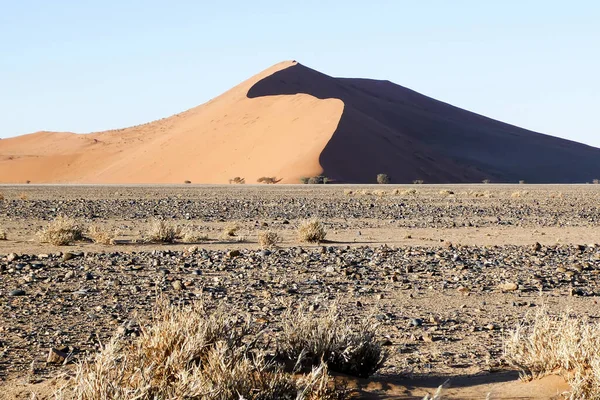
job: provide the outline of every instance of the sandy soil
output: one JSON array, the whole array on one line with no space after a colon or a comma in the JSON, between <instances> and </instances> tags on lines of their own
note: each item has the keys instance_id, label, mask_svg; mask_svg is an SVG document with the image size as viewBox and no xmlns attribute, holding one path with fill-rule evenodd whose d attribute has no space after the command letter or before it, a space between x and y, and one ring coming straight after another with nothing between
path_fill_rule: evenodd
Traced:
<instances>
[{"instance_id":1,"label":"sandy soil","mask_svg":"<svg viewBox=\"0 0 600 400\"><path fill-rule=\"evenodd\" d=\"M49 348L60 344L75 349L76 361L95 353L98 341L108 339L120 325L136 315L142 319L150 314L157 290L186 302L209 293L213 302L225 301L247 311L277 332L277 304L323 304L336 300L348 315L358 318L376 314L381 324L379 333L392 355L379 374L367 380L348 379L359 397L373 399L420 399L448 380L445 399L559 398L569 388L559 376L527 383L519 381L518 372L502 361L502 337L529 313L543 305L553 312L568 310L595 318L600 288L598 284L600 216L598 186L468 185L428 186L208 186L0 186L0 226L7 232L8 240L0 242L0 350L0 377L3 389L0 398L28 398L32 392L44 398L65 382L61 376L69 376L73 363L60 367L44 362ZM88 224L93 222L120 230L116 246L103 246L85 242L57 247L35 241L35 232L59 213L73 216ZM207 243L139 244L149 222L155 217L166 218L179 225L192 227L210 238ZM300 244L294 231L299 221L310 216L322 219L328 230L327 242L319 245ZM285 240L271 255L262 253L257 243L257 232L268 229L278 232ZM219 239L222 229L233 221L240 224L247 241L241 243ZM505 281L518 282L519 290L505 294L495 287ZM185 284L186 292L175 292L171 286L177 278ZM225 255L232 249L239 249L242 255L233 261ZM23 297L9 297L9 291L22 288L27 292ZM417 317L424 319L423 327L410 327L410 320ZM429 343L422 340L424 330L434 333L435 340ZM540 243L540 250L531 251L533 243ZM8 254L15 253L17 259L8 262ZM74 257L63 262L65 252ZM441 322L428 323L434 315ZM257 299L248 304L247 296Z\"/></svg>"}]
</instances>

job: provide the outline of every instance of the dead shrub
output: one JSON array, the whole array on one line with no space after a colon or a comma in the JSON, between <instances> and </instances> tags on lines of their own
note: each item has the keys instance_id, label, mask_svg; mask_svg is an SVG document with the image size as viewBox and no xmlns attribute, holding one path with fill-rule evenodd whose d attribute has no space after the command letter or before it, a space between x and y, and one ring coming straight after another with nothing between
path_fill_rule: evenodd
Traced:
<instances>
[{"instance_id":1,"label":"dead shrub","mask_svg":"<svg viewBox=\"0 0 600 400\"><path fill-rule=\"evenodd\" d=\"M317 318L289 309L283 316L283 330L277 345L277 356L289 362L294 362L303 370L309 369L324 361L331 370L358 377L368 377L377 371L382 365L385 359L385 353L378 341L371 321L362 321L359 325L342 318L333 307Z\"/></svg>"},{"instance_id":2,"label":"dead shrub","mask_svg":"<svg viewBox=\"0 0 600 400\"><path fill-rule=\"evenodd\" d=\"M40 242L48 243L59 246L67 245L71 243L83 239L84 225L80 222L68 217L60 216L49 223L46 227L37 232L37 236Z\"/></svg>"},{"instance_id":3,"label":"dead shrub","mask_svg":"<svg viewBox=\"0 0 600 400\"><path fill-rule=\"evenodd\" d=\"M386 174L378 174L376 180L378 184L388 184L390 183L390 179L388 175Z\"/></svg>"},{"instance_id":4,"label":"dead shrub","mask_svg":"<svg viewBox=\"0 0 600 400\"><path fill-rule=\"evenodd\" d=\"M274 184L280 181L280 178L279 180L275 177L262 177L257 180L258 183L270 184Z\"/></svg>"},{"instance_id":5,"label":"dead shrub","mask_svg":"<svg viewBox=\"0 0 600 400\"><path fill-rule=\"evenodd\" d=\"M327 233L323 225L319 220L315 219L305 221L301 222L298 229L298 237L301 242L316 243L322 242L325 238Z\"/></svg>"},{"instance_id":6,"label":"dead shrub","mask_svg":"<svg viewBox=\"0 0 600 400\"><path fill-rule=\"evenodd\" d=\"M235 177L229 180L230 185L231 184L245 184L245 178L241 177Z\"/></svg>"},{"instance_id":7,"label":"dead shrub","mask_svg":"<svg viewBox=\"0 0 600 400\"><path fill-rule=\"evenodd\" d=\"M281 236L277 233L273 231L263 231L258 233L258 242L261 248L268 248L277 247L278 244L282 242Z\"/></svg>"},{"instance_id":8,"label":"dead shrub","mask_svg":"<svg viewBox=\"0 0 600 400\"><path fill-rule=\"evenodd\" d=\"M174 243L181 235L181 229L172 223L163 220L155 219L150 225L148 230L146 234L146 241L156 243Z\"/></svg>"},{"instance_id":9,"label":"dead shrub","mask_svg":"<svg viewBox=\"0 0 600 400\"><path fill-rule=\"evenodd\" d=\"M505 358L512 365L520 369L524 378L537 378L557 373L564 377L570 385L571 389L570 399L593 399L600 398L600 354L598 350L600 346L600 324L581 318L571 317L568 312L556 317L551 315L544 307L525 323L520 325L510 333L505 342Z\"/></svg>"},{"instance_id":10,"label":"dead shrub","mask_svg":"<svg viewBox=\"0 0 600 400\"><path fill-rule=\"evenodd\" d=\"M204 242L209 240L208 235L204 234L202 234L193 229L188 227L184 229L181 233L181 238L182 242L187 243L195 243Z\"/></svg>"},{"instance_id":11,"label":"dead shrub","mask_svg":"<svg viewBox=\"0 0 600 400\"><path fill-rule=\"evenodd\" d=\"M97 224L92 224L87 230L86 236L90 239L95 243L105 245L111 245L115 244L115 239L118 235L118 232L114 230L108 229Z\"/></svg>"},{"instance_id":12,"label":"dead shrub","mask_svg":"<svg viewBox=\"0 0 600 400\"><path fill-rule=\"evenodd\" d=\"M146 399L251 400L295 399L300 400L330 400L346 398L346 392L337 389L328 375L326 366L319 366L309 374L299 377L283 371L280 366L268 361L263 350L256 346L256 341L250 340L250 325L224 309L209 312L201 305L182 307L169 306L163 299L155 311L152 324L143 330L140 336L130 344L117 336L104 347L94 360L84 362L79 365L71 384L74 397L83 400L121 399L125 400Z\"/></svg>"}]
</instances>

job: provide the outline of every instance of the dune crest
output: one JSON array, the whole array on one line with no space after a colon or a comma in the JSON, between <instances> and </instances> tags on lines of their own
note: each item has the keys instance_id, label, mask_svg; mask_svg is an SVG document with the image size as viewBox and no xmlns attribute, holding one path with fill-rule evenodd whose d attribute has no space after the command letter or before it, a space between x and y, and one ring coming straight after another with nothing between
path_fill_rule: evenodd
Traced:
<instances>
[{"instance_id":1,"label":"dune crest","mask_svg":"<svg viewBox=\"0 0 600 400\"><path fill-rule=\"evenodd\" d=\"M30 181L36 183L182 183L187 180L197 183L227 183L230 178L241 175L249 184L264 176L280 178L282 183L298 183L300 177L324 174L338 182L373 183L378 173L391 175L393 183L407 183L418 179L430 183L457 182L480 182L486 178L494 182L566 183L585 182L600 177L600 149L522 129L457 108L387 81L330 77L293 61L287 61L272 66L207 103L170 117L130 128L80 135L72 133L40 132L0 141L0 183L16 183Z\"/></svg>"}]
</instances>

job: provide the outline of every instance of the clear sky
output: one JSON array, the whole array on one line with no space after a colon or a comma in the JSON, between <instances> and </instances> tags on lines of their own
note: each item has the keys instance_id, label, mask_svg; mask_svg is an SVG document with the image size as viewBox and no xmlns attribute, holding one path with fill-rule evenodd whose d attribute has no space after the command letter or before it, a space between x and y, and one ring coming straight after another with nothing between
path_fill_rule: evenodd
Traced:
<instances>
[{"instance_id":1,"label":"clear sky","mask_svg":"<svg viewBox=\"0 0 600 400\"><path fill-rule=\"evenodd\" d=\"M600 147L600 1L476 0L301 0L158 1L154 0L0 0L0 138L41 130L85 132L121 128L165 117L201 104L278 61L293 59L332 76L386 79L457 106L522 127L594 145Z\"/></svg>"}]
</instances>

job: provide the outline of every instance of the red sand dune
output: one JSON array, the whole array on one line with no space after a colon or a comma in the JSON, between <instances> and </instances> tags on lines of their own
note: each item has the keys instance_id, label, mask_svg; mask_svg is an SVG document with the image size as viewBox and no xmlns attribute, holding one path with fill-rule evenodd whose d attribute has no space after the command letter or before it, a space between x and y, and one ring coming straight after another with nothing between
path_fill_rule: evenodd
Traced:
<instances>
[{"instance_id":1,"label":"red sand dune","mask_svg":"<svg viewBox=\"0 0 600 400\"><path fill-rule=\"evenodd\" d=\"M264 175L282 178L282 183L298 183L300 177L324 174L340 182L363 183L374 182L377 173L387 173L396 184L421 179L428 183L451 182L479 182L486 178L496 182L514 182L521 179L531 182L585 182L600 177L600 149L518 128L448 105L387 81L333 78L294 62L283 62L264 71L205 104L165 119L126 129L80 135L71 133L40 132L0 141L0 182L11 183L30 181L34 183L183 183L186 179L196 183L226 183L231 177L242 176L251 184Z\"/></svg>"}]
</instances>

